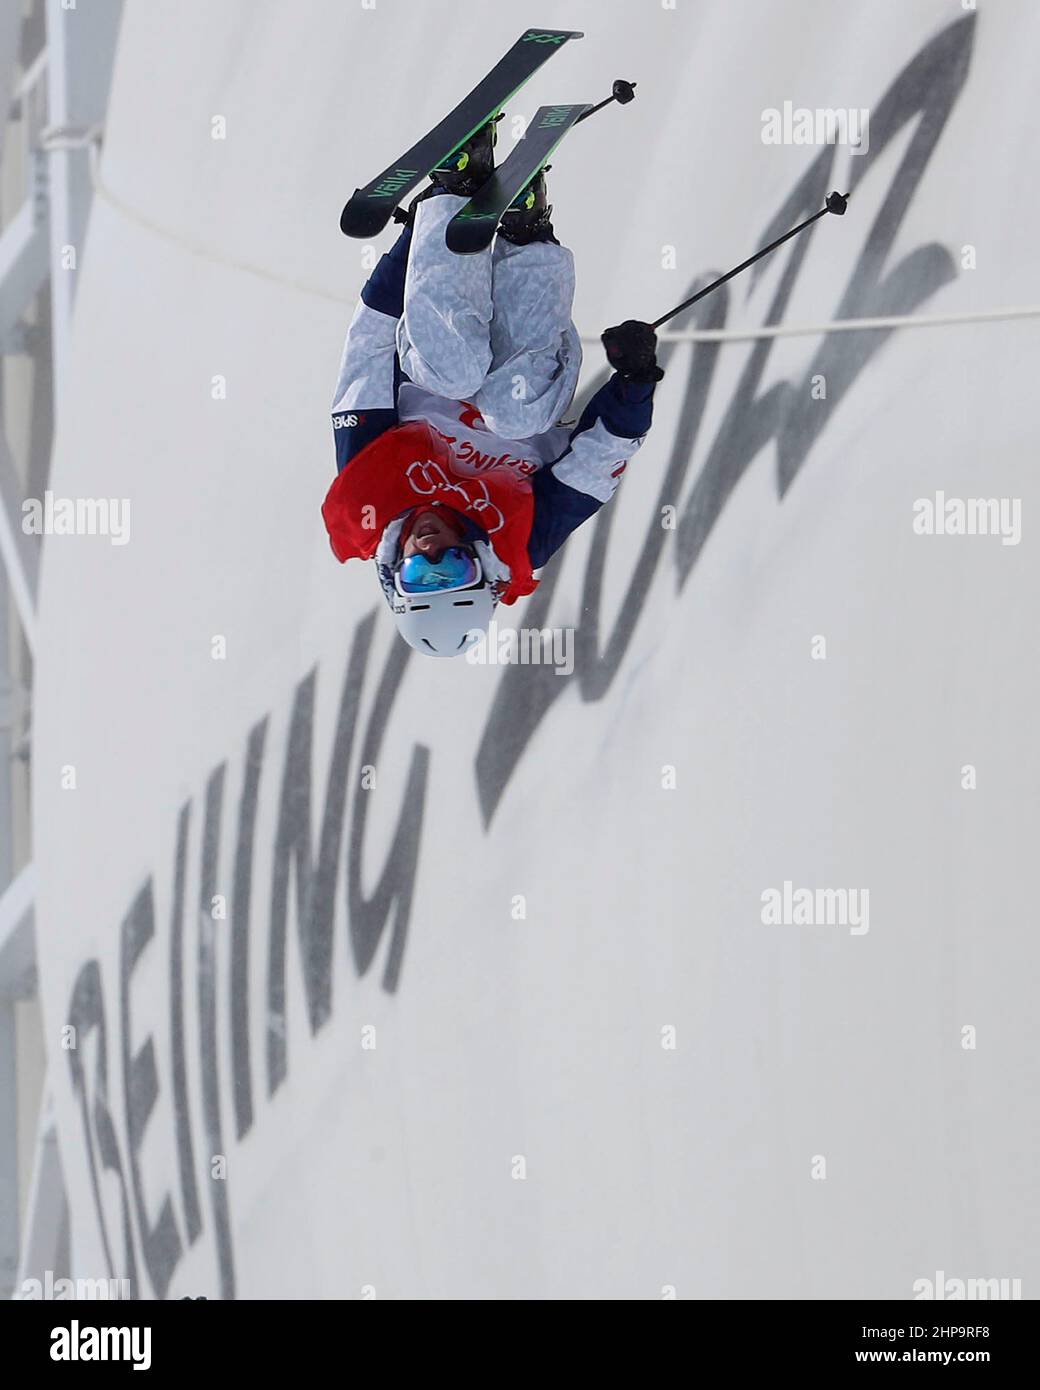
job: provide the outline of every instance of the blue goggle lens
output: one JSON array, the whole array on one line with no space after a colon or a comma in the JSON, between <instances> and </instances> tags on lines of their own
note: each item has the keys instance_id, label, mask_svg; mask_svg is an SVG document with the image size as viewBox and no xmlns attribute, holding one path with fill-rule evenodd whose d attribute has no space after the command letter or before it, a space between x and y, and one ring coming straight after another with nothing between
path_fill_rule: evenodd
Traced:
<instances>
[{"instance_id":1,"label":"blue goggle lens","mask_svg":"<svg viewBox=\"0 0 1040 1390\"><path fill-rule=\"evenodd\" d=\"M469 551L461 547L456 546L446 548L435 562L425 555L417 554L407 557L401 562L397 574L401 590L406 593L428 593L465 587L478 581L480 571L476 559Z\"/></svg>"}]
</instances>

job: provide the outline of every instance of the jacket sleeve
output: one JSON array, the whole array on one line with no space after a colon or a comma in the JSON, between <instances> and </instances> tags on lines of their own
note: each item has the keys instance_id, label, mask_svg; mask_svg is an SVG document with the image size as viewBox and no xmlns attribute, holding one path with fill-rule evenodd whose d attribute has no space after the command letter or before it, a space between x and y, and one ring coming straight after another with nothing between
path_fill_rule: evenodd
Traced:
<instances>
[{"instance_id":1,"label":"jacket sleeve","mask_svg":"<svg viewBox=\"0 0 1040 1390\"><path fill-rule=\"evenodd\" d=\"M404 288L411 229L406 227L391 250L383 255L365 285L347 333L340 364L332 409L337 471L341 472L356 454L384 432L398 424L397 393L402 378L396 350L396 324L403 311Z\"/></svg>"},{"instance_id":2,"label":"jacket sleeve","mask_svg":"<svg viewBox=\"0 0 1040 1390\"><path fill-rule=\"evenodd\" d=\"M574 530L598 511L613 496L628 461L639 448L651 426L654 385L625 382L616 372L588 403L560 458L533 475L534 518L527 548L533 569L543 566Z\"/></svg>"}]
</instances>

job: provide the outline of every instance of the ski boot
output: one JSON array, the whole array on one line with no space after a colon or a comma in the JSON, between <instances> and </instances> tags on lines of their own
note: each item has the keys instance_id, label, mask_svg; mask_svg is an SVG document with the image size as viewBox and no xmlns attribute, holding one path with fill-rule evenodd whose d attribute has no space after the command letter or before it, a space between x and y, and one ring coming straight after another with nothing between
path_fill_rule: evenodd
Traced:
<instances>
[{"instance_id":1,"label":"ski boot","mask_svg":"<svg viewBox=\"0 0 1040 1390\"><path fill-rule=\"evenodd\" d=\"M445 191L470 198L493 173L495 168L494 150L497 139L497 123L502 117L501 113L482 127L430 174L436 185Z\"/></svg>"},{"instance_id":2,"label":"ski boot","mask_svg":"<svg viewBox=\"0 0 1040 1390\"><path fill-rule=\"evenodd\" d=\"M554 234L551 219L553 208L547 202L545 174L551 166L546 165L513 201L503 215L498 230L498 235L516 246L548 241L559 244Z\"/></svg>"},{"instance_id":3,"label":"ski boot","mask_svg":"<svg viewBox=\"0 0 1040 1390\"><path fill-rule=\"evenodd\" d=\"M394 221L409 227L414 225L417 205L428 198L443 193L451 193L470 198L495 171L494 150L497 140L497 122L503 117L501 113L482 127L466 142L430 174L431 182L412 198L406 210L397 207L393 214Z\"/></svg>"}]
</instances>

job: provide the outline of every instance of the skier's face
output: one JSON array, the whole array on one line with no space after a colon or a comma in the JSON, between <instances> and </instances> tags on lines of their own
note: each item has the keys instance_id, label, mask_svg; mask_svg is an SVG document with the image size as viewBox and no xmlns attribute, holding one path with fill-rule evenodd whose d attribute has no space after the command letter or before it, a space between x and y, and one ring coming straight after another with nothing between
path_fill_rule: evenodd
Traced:
<instances>
[{"instance_id":1,"label":"skier's face","mask_svg":"<svg viewBox=\"0 0 1040 1390\"><path fill-rule=\"evenodd\" d=\"M458 543L463 534L463 528L443 509L429 509L419 513L412 523L411 529L401 552L405 558L418 554L433 558L445 549Z\"/></svg>"}]
</instances>

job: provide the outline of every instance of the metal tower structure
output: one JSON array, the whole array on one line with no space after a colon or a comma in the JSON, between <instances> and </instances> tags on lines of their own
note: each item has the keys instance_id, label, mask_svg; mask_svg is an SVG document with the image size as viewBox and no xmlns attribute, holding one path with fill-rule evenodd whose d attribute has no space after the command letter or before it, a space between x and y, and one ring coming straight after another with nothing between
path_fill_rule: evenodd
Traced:
<instances>
[{"instance_id":1,"label":"metal tower structure","mask_svg":"<svg viewBox=\"0 0 1040 1390\"><path fill-rule=\"evenodd\" d=\"M82 266L92 199L91 152L101 142L123 0L10 0L0 8L0 305L0 749L0 1296L10 1297L24 1278L67 1273L70 1260L64 1183L46 1080L46 1066L58 1039L45 1039L37 1003L33 907L35 883L30 817L31 700L37 588L41 555L40 538L22 531L23 502L46 491L55 424L61 413L78 279Z\"/></svg>"}]
</instances>

